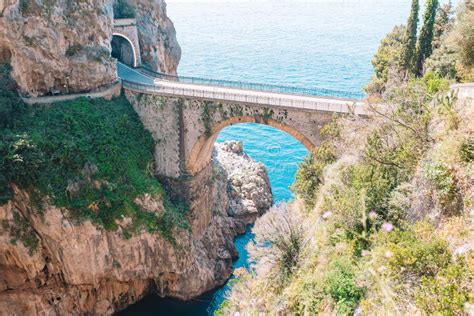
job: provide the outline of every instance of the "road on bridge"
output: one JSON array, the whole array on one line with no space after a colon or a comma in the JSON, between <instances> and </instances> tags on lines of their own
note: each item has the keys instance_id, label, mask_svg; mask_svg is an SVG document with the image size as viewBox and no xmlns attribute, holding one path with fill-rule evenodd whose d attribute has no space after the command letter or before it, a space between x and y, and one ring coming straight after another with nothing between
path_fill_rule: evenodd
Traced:
<instances>
[{"instance_id":1,"label":"road on bridge","mask_svg":"<svg viewBox=\"0 0 474 316\"><path fill-rule=\"evenodd\" d=\"M230 87L216 86L185 83L166 80L154 77L122 64L118 62L118 75L123 81L124 87L140 92L159 94L171 96L196 97L222 101L261 104L272 106L276 106L297 108L309 110L326 111L341 113L349 113L353 110L356 115L365 115L367 112L367 103L357 100L328 97L305 96L303 95L242 89Z\"/></svg>"},{"instance_id":2,"label":"road on bridge","mask_svg":"<svg viewBox=\"0 0 474 316\"><path fill-rule=\"evenodd\" d=\"M135 69L129 67L123 64L118 62L117 65L117 69L119 78L127 80L132 82L144 84L154 84L154 78L152 78L148 76L141 73Z\"/></svg>"}]
</instances>

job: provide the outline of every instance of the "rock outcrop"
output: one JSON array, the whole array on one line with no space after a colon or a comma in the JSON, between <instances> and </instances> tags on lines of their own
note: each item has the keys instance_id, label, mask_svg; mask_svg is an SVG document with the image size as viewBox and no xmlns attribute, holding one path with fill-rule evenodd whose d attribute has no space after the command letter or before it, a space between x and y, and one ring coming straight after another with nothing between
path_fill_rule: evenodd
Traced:
<instances>
[{"instance_id":1,"label":"rock outcrop","mask_svg":"<svg viewBox=\"0 0 474 316\"><path fill-rule=\"evenodd\" d=\"M153 287L160 295L185 299L189 299L224 283L232 272L232 260L237 254L233 244L233 237L245 231L245 225L271 205L271 195L267 176L263 166L252 161L242 153L241 143L227 143L218 147L214 166L208 166L214 180L207 189L213 198L211 208L196 214L189 214L192 231L176 231L175 244L158 235L143 231L130 237L125 234L126 227L132 223L127 217L119 222L117 231L106 231L95 226L88 221L78 222L70 218L67 211L47 204L42 213L34 209L28 195L16 188L14 198L0 209L0 315L16 315L111 314L140 299ZM152 196L145 196L135 201L143 208L152 211L162 211L162 201ZM242 168L244 172L238 172L236 168Z\"/></svg>"},{"instance_id":2,"label":"rock outcrop","mask_svg":"<svg viewBox=\"0 0 474 316\"><path fill-rule=\"evenodd\" d=\"M229 215L243 220L250 223L255 221L257 217L267 211L272 205L273 199L267 171L264 165L256 162L243 152L243 147L241 142L233 141L227 141L220 144L215 145L213 153L213 161L218 165L222 166L228 180L229 206Z\"/></svg>"},{"instance_id":3,"label":"rock outcrop","mask_svg":"<svg viewBox=\"0 0 474 316\"><path fill-rule=\"evenodd\" d=\"M10 62L13 68L13 76L24 94L41 95L53 91L65 93L89 91L111 84L116 80L116 62L110 56L110 44L113 28L113 17L112 0L63 1L21 0L0 1L0 50L9 52Z\"/></svg>"},{"instance_id":4,"label":"rock outcrop","mask_svg":"<svg viewBox=\"0 0 474 316\"><path fill-rule=\"evenodd\" d=\"M177 41L175 28L171 20L167 17L166 8L166 3L162 0L135 0L136 8L136 15L142 62L145 66L149 67L156 71L171 74L176 74L178 64L181 57L181 49Z\"/></svg>"}]
</instances>

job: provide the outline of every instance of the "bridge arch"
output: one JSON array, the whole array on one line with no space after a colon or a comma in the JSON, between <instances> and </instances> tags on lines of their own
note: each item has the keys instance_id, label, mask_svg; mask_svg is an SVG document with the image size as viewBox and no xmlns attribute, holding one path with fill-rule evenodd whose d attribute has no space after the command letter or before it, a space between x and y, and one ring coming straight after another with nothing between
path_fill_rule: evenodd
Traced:
<instances>
[{"instance_id":1,"label":"bridge arch","mask_svg":"<svg viewBox=\"0 0 474 316\"><path fill-rule=\"evenodd\" d=\"M188 160L186 162L186 168L188 173L195 175L205 168L211 162L211 158L214 145L221 130L228 126L229 126L241 123L257 123L270 126L287 133L292 136L300 142L311 152L317 146L298 130L291 126L270 118L268 119L257 116L245 115L243 116L231 117L231 118L215 123L209 133L203 133L192 147Z\"/></svg>"},{"instance_id":2,"label":"bridge arch","mask_svg":"<svg viewBox=\"0 0 474 316\"><path fill-rule=\"evenodd\" d=\"M116 58L121 62L127 65L135 68L139 66L139 58L137 49L131 39L125 35L120 33L114 32L112 39L112 57ZM128 43L125 45L123 44Z\"/></svg>"}]
</instances>

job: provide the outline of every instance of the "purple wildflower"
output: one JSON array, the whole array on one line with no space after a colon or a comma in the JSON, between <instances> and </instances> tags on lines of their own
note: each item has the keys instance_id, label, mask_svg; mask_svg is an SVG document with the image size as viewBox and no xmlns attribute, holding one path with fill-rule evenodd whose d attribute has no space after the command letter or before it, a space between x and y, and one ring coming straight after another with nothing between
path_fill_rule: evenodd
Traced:
<instances>
[{"instance_id":1,"label":"purple wildflower","mask_svg":"<svg viewBox=\"0 0 474 316\"><path fill-rule=\"evenodd\" d=\"M324 219L328 219L332 214L332 212L330 211L326 211L326 212L322 214L322 218Z\"/></svg>"},{"instance_id":2,"label":"purple wildflower","mask_svg":"<svg viewBox=\"0 0 474 316\"><path fill-rule=\"evenodd\" d=\"M385 222L382 226L383 227L381 227L383 231L387 232L391 232L394 228L394 226L390 223L389 222Z\"/></svg>"},{"instance_id":3,"label":"purple wildflower","mask_svg":"<svg viewBox=\"0 0 474 316\"><path fill-rule=\"evenodd\" d=\"M378 216L376 212L372 211L368 214L369 219L373 221L373 220L377 219Z\"/></svg>"}]
</instances>

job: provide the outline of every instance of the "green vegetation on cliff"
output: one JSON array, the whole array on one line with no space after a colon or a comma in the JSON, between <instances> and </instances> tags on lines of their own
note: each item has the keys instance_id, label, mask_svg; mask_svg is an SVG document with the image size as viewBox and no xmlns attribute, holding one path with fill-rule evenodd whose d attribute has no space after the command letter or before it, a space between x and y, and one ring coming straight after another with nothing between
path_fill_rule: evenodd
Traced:
<instances>
[{"instance_id":1,"label":"green vegetation on cliff","mask_svg":"<svg viewBox=\"0 0 474 316\"><path fill-rule=\"evenodd\" d=\"M175 227L186 228L188 224L185 217L186 208L183 204L170 202L162 187L152 175L154 142L149 132L145 130L137 115L127 100L123 96L112 100L82 98L72 101L27 107L14 93L15 86L8 75L10 69L6 66L2 66L0 97L1 127L0 150L0 204L6 203L12 196L12 183L29 192L31 198L35 201L37 211L42 212L43 197L48 196L51 204L68 209L67 215L78 220L89 219L93 222L108 229L115 229L119 220L128 217L133 220L132 231L144 228L151 232L159 231L167 238L172 238L172 232ZM164 203L164 210L146 210L138 205L136 199L147 194Z\"/></svg>"},{"instance_id":2,"label":"green vegetation on cliff","mask_svg":"<svg viewBox=\"0 0 474 316\"><path fill-rule=\"evenodd\" d=\"M474 302L473 288L474 268L474 230L471 210L474 203L474 166L472 161L474 126L473 122L474 104L461 102L451 93L446 91L444 80L431 76L402 83L385 98L385 112L375 111L369 118L339 117L323 131L327 141L301 165L296 178L295 188L299 198L290 204L275 207L256 222L254 230L256 242L249 247L250 260L255 263L249 272L240 271L226 302L221 308L222 314L227 315L238 311L242 314L277 313L303 315L329 314L348 315L359 311L362 315L383 314L409 314L464 315Z\"/></svg>"},{"instance_id":3,"label":"green vegetation on cliff","mask_svg":"<svg viewBox=\"0 0 474 316\"><path fill-rule=\"evenodd\" d=\"M131 3L130 0L115 0L113 5L114 17L116 19L136 18L135 17L135 9Z\"/></svg>"},{"instance_id":4,"label":"green vegetation on cliff","mask_svg":"<svg viewBox=\"0 0 474 316\"><path fill-rule=\"evenodd\" d=\"M459 100L457 94L448 90L453 78L432 69L418 76L404 75L402 56L412 42L405 42L406 27L399 26L383 40L374 60L376 92L384 108L373 104L369 117L340 116L320 131L325 141L300 165L294 186L297 199L288 204L277 205L256 221L254 229L255 241L248 247L251 266L250 271L240 270L225 303L221 305L218 314L229 315L238 312L243 315L273 314L294 315L470 315L474 309L474 153L474 100ZM449 36L474 26L474 20L465 18L471 11L468 0L461 8ZM459 42L454 54L460 57L469 40L469 35ZM391 70L395 67L403 75L395 78ZM468 61L462 61L462 70L473 66ZM446 35L436 32L442 43ZM460 74L457 61L455 75Z\"/></svg>"},{"instance_id":5,"label":"green vegetation on cliff","mask_svg":"<svg viewBox=\"0 0 474 316\"><path fill-rule=\"evenodd\" d=\"M393 86L414 77L422 77L427 73L432 72L440 77L460 82L466 82L474 80L474 23L474 5L471 0L464 1L457 10L457 16L453 18L450 4L439 7L437 1L428 1L425 9L423 26L418 37L418 42L415 50L414 42L417 38L415 13L418 9L418 0L413 0L412 12L408 21L408 27L403 25L395 27L382 41L372 61L374 72L371 83L365 88L369 94L381 96Z\"/></svg>"}]
</instances>

